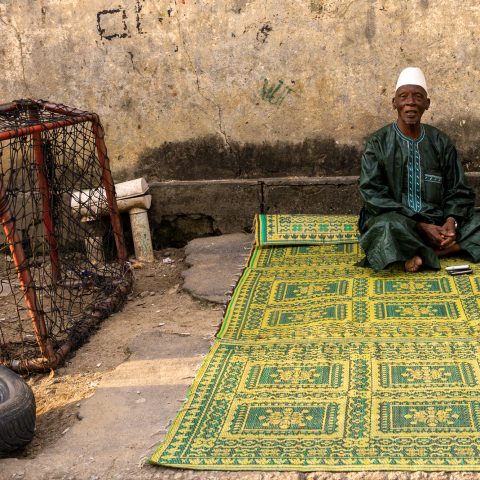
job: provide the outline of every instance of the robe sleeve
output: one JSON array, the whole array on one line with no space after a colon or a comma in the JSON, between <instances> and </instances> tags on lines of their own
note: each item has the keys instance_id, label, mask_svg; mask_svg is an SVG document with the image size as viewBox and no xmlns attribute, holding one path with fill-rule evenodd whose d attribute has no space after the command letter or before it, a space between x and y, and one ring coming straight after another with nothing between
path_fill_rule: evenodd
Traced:
<instances>
[{"instance_id":1,"label":"robe sleeve","mask_svg":"<svg viewBox=\"0 0 480 480\"><path fill-rule=\"evenodd\" d=\"M475 196L471 188L467 186L462 165L458 158L456 148L450 143L446 149L445 157L444 186L443 209L445 218L450 216L454 217L460 222L469 216L474 205Z\"/></svg>"},{"instance_id":2,"label":"robe sleeve","mask_svg":"<svg viewBox=\"0 0 480 480\"><path fill-rule=\"evenodd\" d=\"M362 157L361 163L360 186L360 192L364 202L364 206L369 215L376 216L383 213L396 212L404 215L408 217L413 217L415 213L400 202L396 201L392 194L384 168L380 161L381 153L375 139L370 139L366 145ZM401 181L401 179L396 180Z\"/></svg>"}]
</instances>

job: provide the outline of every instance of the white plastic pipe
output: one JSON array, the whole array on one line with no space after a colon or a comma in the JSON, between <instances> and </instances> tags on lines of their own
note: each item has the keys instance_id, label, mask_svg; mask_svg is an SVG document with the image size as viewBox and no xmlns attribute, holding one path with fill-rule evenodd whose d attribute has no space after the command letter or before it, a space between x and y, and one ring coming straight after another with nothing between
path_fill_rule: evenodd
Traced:
<instances>
[{"instance_id":1,"label":"white plastic pipe","mask_svg":"<svg viewBox=\"0 0 480 480\"><path fill-rule=\"evenodd\" d=\"M147 212L151 205L152 199L151 195L145 195L149 187L144 177L115 185L117 205L120 212L129 212L131 226L135 252L135 256L139 261L150 262L154 261L153 249ZM70 202L71 208L82 216L82 221L93 221L100 215L107 215L109 211L105 191L102 187L98 189L77 191L73 192ZM93 236L86 240L87 251L91 259L95 258L94 252L98 252L100 239Z\"/></svg>"},{"instance_id":2,"label":"white plastic pipe","mask_svg":"<svg viewBox=\"0 0 480 480\"><path fill-rule=\"evenodd\" d=\"M146 209L138 208L133 208L129 210L130 220L134 245L135 255L137 260L145 262L153 262L154 260L153 249L149 227L148 214Z\"/></svg>"},{"instance_id":3,"label":"white plastic pipe","mask_svg":"<svg viewBox=\"0 0 480 480\"><path fill-rule=\"evenodd\" d=\"M139 197L134 197L122 199L117 198L117 206L120 213L129 212L133 208L139 208L148 210L150 208L152 201L152 195L144 195ZM109 212L106 203L104 208L93 213L92 210L82 206L77 210L84 218L88 218L92 220L96 217L103 215L108 215Z\"/></svg>"},{"instance_id":4,"label":"white plastic pipe","mask_svg":"<svg viewBox=\"0 0 480 480\"><path fill-rule=\"evenodd\" d=\"M72 194L70 204L72 209L79 212L83 216L96 216L100 214L106 214L108 211L108 207L106 195L104 187L99 189L75 191ZM148 184L144 178L142 178L120 183L115 185L117 203L127 199L144 196L148 189ZM121 209L119 204L119 211L125 211L129 209L128 204L125 204L124 210Z\"/></svg>"}]
</instances>

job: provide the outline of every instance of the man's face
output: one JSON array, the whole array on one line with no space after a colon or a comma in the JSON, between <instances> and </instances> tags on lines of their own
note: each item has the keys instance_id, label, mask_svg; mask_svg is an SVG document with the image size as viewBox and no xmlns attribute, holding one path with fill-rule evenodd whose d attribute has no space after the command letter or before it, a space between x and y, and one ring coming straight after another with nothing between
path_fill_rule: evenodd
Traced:
<instances>
[{"instance_id":1,"label":"man's face","mask_svg":"<svg viewBox=\"0 0 480 480\"><path fill-rule=\"evenodd\" d=\"M422 115L430 106L430 101L425 90L421 86L413 85L405 85L398 88L392 101L393 106L397 111L399 120L406 125L416 125L420 123Z\"/></svg>"}]
</instances>

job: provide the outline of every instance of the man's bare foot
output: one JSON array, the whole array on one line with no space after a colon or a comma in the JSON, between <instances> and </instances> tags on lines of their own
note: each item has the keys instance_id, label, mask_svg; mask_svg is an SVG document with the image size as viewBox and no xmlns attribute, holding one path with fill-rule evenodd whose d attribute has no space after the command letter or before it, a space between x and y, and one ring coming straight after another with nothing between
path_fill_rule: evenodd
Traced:
<instances>
[{"instance_id":1,"label":"man's bare foot","mask_svg":"<svg viewBox=\"0 0 480 480\"><path fill-rule=\"evenodd\" d=\"M415 256L405 262L405 271L410 273L414 273L418 271L419 271L420 267L422 266L423 262L422 258L419 256Z\"/></svg>"},{"instance_id":2,"label":"man's bare foot","mask_svg":"<svg viewBox=\"0 0 480 480\"><path fill-rule=\"evenodd\" d=\"M438 257L442 257L450 255L457 253L461 251L461 247L458 243L454 243L448 247L444 249L439 249L434 251Z\"/></svg>"}]
</instances>

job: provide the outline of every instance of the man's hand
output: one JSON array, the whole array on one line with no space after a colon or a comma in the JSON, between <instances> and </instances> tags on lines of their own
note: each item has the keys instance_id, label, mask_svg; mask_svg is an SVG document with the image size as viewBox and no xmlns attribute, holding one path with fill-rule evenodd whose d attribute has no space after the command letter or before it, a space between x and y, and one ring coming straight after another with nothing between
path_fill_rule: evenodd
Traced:
<instances>
[{"instance_id":1,"label":"man's hand","mask_svg":"<svg viewBox=\"0 0 480 480\"><path fill-rule=\"evenodd\" d=\"M441 233L444 238L443 242L440 245L440 249L445 249L453 245L456 241L456 220L452 217L448 217L445 223L442 227L442 231Z\"/></svg>"},{"instance_id":2,"label":"man's hand","mask_svg":"<svg viewBox=\"0 0 480 480\"><path fill-rule=\"evenodd\" d=\"M456 241L456 235L455 220L451 217L449 217L443 226L438 226L431 224L421 222L417 222L417 224L422 231L426 236L431 246L436 249L442 250L452 246Z\"/></svg>"}]
</instances>

